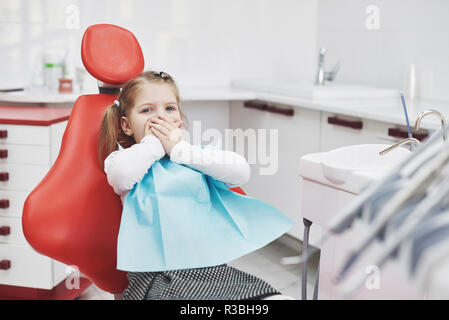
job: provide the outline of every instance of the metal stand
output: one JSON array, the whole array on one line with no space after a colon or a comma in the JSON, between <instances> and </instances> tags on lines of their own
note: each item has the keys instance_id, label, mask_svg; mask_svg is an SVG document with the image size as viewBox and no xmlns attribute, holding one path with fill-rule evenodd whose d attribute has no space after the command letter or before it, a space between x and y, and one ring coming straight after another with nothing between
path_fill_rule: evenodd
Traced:
<instances>
[{"instance_id":1,"label":"metal stand","mask_svg":"<svg viewBox=\"0 0 449 320\"><path fill-rule=\"evenodd\" d=\"M307 257L309 245L309 233L312 222L307 219L303 218L304 228L304 232L302 250L302 255ZM302 300L307 300L307 269L308 261L309 257L303 262L302 267ZM313 300L317 300L318 296L319 273L319 262L316 276L314 289L313 296Z\"/></svg>"},{"instance_id":2,"label":"metal stand","mask_svg":"<svg viewBox=\"0 0 449 320\"><path fill-rule=\"evenodd\" d=\"M318 298L318 293L319 279L320 265L320 261L319 259L318 264L316 276L314 289L313 296L313 300L317 300Z\"/></svg>"}]
</instances>

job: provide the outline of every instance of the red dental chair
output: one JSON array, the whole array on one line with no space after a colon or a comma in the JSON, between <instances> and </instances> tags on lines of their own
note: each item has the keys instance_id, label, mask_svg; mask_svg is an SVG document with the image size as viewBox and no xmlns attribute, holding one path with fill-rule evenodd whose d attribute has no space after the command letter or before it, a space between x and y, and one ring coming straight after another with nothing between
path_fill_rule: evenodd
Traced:
<instances>
[{"instance_id":1,"label":"red dental chair","mask_svg":"<svg viewBox=\"0 0 449 320\"><path fill-rule=\"evenodd\" d=\"M144 67L144 58L139 44L133 33L114 25L100 24L87 28L83 37L81 49L83 63L90 74L99 80L99 94L80 96L75 103L64 134L59 154L51 169L39 184L29 195L24 204L22 220L24 234L28 242L37 252L68 265L76 267L102 290L112 293L122 292L128 284L125 272L116 269L117 240L122 210L122 205L119 197L108 184L105 174L98 162L97 148L100 126L104 110L116 99L120 86L141 73ZM234 188L233 191L245 194L240 188Z\"/></svg>"}]
</instances>

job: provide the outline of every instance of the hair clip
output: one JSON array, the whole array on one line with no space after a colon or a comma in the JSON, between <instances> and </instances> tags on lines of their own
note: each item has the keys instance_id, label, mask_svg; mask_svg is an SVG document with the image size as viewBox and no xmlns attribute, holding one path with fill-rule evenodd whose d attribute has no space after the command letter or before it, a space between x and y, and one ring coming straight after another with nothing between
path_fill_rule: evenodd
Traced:
<instances>
[{"instance_id":1,"label":"hair clip","mask_svg":"<svg viewBox=\"0 0 449 320\"><path fill-rule=\"evenodd\" d=\"M165 78L169 76L165 73L166 72L161 71L159 73L160 77Z\"/></svg>"},{"instance_id":2,"label":"hair clip","mask_svg":"<svg viewBox=\"0 0 449 320\"><path fill-rule=\"evenodd\" d=\"M118 100L114 100L114 104L118 107L120 107L120 102Z\"/></svg>"}]
</instances>

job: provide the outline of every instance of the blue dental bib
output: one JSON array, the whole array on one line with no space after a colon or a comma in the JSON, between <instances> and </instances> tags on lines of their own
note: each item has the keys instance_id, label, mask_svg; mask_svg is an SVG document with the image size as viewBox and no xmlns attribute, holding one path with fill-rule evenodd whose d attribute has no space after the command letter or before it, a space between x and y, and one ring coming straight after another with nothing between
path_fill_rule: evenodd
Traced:
<instances>
[{"instance_id":1,"label":"blue dental bib","mask_svg":"<svg viewBox=\"0 0 449 320\"><path fill-rule=\"evenodd\" d=\"M292 220L273 207L259 200L233 192L227 188L225 184L187 166L170 161L170 157L166 156L153 164L141 181L134 186L124 198L123 208L117 246L117 269L127 271L139 272L162 271L207 267L218 265L229 262L264 246L288 231L294 224Z\"/></svg>"}]
</instances>

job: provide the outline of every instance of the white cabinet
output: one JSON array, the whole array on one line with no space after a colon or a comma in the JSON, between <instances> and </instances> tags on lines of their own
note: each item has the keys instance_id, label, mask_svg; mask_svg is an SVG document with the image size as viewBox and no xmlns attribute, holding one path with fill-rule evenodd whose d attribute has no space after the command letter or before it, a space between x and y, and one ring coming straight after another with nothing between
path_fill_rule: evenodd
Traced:
<instances>
[{"instance_id":1,"label":"white cabinet","mask_svg":"<svg viewBox=\"0 0 449 320\"><path fill-rule=\"evenodd\" d=\"M406 131L405 126L399 126L394 124L383 122L339 115L326 112L322 112L321 123L321 128L320 151L329 151L343 146L361 144L392 144L401 139L391 131L402 131L405 135Z\"/></svg>"},{"instance_id":2,"label":"white cabinet","mask_svg":"<svg viewBox=\"0 0 449 320\"><path fill-rule=\"evenodd\" d=\"M230 124L232 129L255 130L257 139L257 151L267 156L270 161L264 161L264 156L258 156L252 159L250 154L241 154L248 159L251 166L251 177L248 183L242 186L243 190L250 196L270 204L298 223L288 234L302 240L303 226L300 210L301 181L299 175L299 161L303 155L319 151L320 123L320 112L311 110L277 104L272 106L276 108L293 109L294 115L290 116L267 111L244 107L243 102L233 102L230 111ZM270 130L277 133L277 138L272 141L270 137ZM273 142L278 148L272 148L274 154L270 154L270 147ZM263 132L266 132L266 141L263 140ZM245 150L251 150L251 146L247 145ZM262 174L272 171L276 168L272 174Z\"/></svg>"},{"instance_id":3,"label":"white cabinet","mask_svg":"<svg viewBox=\"0 0 449 320\"><path fill-rule=\"evenodd\" d=\"M24 202L27 196L46 174L55 160L59 151L62 138L67 122L67 120L46 125L0 124L0 271L0 285L10 285L33 288L46 289L51 289L68 276L65 265L38 253L28 244L23 234L22 225L22 213Z\"/></svg>"}]
</instances>

